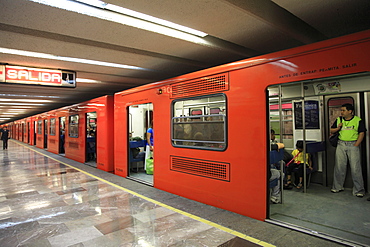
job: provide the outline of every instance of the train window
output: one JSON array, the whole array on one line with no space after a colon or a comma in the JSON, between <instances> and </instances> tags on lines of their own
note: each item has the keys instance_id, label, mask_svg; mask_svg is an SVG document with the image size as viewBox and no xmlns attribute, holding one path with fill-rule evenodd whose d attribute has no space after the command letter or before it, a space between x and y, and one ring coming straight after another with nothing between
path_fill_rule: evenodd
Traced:
<instances>
[{"instance_id":1,"label":"train window","mask_svg":"<svg viewBox=\"0 0 370 247\"><path fill-rule=\"evenodd\" d=\"M293 130L292 103L290 102L283 102L282 105L282 122L280 122L280 119L279 104L275 102L270 102L270 121L271 127L276 133L276 139L280 140L281 137L282 141L284 139L293 139ZM282 129L283 133L279 133L280 128L280 124L282 124Z\"/></svg>"},{"instance_id":2,"label":"train window","mask_svg":"<svg viewBox=\"0 0 370 247\"><path fill-rule=\"evenodd\" d=\"M57 119L54 118L50 119L49 133L50 135L55 136L56 130L56 120Z\"/></svg>"},{"instance_id":3,"label":"train window","mask_svg":"<svg viewBox=\"0 0 370 247\"><path fill-rule=\"evenodd\" d=\"M41 135L42 133L42 120L39 120L37 123L37 134Z\"/></svg>"},{"instance_id":4,"label":"train window","mask_svg":"<svg viewBox=\"0 0 370 247\"><path fill-rule=\"evenodd\" d=\"M211 95L204 97L199 97L177 100L173 101L172 130L172 142L175 147L185 147L202 149L221 150L225 150L227 144L226 139L226 96L222 94L215 95Z\"/></svg>"},{"instance_id":5,"label":"train window","mask_svg":"<svg viewBox=\"0 0 370 247\"><path fill-rule=\"evenodd\" d=\"M78 129L79 125L79 115L73 115L69 117L69 137L77 138L79 135L79 131L78 133L79 127Z\"/></svg>"}]
</instances>

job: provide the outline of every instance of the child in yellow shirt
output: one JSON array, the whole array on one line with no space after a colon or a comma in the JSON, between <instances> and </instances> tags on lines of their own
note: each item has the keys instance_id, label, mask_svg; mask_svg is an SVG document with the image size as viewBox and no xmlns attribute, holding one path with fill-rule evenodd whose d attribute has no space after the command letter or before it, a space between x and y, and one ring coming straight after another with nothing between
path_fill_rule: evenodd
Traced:
<instances>
[{"instance_id":1,"label":"child in yellow shirt","mask_svg":"<svg viewBox=\"0 0 370 247\"><path fill-rule=\"evenodd\" d=\"M303 149L303 141L297 141L296 145L296 149L292 151L292 153L294 161L288 166L286 171L287 175L287 182L286 186L292 185L291 184L291 175L294 169L297 168L297 174L299 178L299 182L297 186L296 185L297 190L302 188L303 176L304 170L303 172L304 167L308 167L311 171L313 169L312 166L312 162L309 154L307 152L306 155L306 166L303 166L304 162Z\"/></svg>"}]
</instances>

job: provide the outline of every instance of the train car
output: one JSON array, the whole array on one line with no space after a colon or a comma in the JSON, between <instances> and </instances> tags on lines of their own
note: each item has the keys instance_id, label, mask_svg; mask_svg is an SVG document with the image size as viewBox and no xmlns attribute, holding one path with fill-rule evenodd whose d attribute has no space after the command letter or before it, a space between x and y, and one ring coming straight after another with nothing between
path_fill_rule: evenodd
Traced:
<instances>
[{"instance_id":1,"label":"train car","mask_svg":"<svg viewBox=\"0 0 370 247\"><path fill-rule=\"evenodd\" d=\"M284 142L286 151L290 152L294 149L297 141L305 143L304 152L311 152L315 163L315 172L310 179L329 193L333 178L334 152L327 142L329 135L329 127L339 114L341 103L350 102L355 105L357 114L369 123L370 64L368 60L370 53L370 30L359 33L215 67L129 90L115 94L115 174L150 184L159 189L260 220L274 218L274 213L283 215L285 211L274 211L270 205L268 175L270 164L270 127L275 130L279 141ZM141 139L146 139L146 131L151 126L155 131L153 157L154 163L154 175L149 175L145 173L147 157L138 159L132 155L132 150L138 147L140 152L148 152L148 148L140 144ZM369 140L367 131L366 140L362 144L363 174L367 191L369 187ZM307 183L303 189L307 193ZM289 199L285 193L285 203ZM308 173L304 180L308 181ZM346 188L352 187L347 183Z\"/></svg>"},{"instance_id":2,"label":"train car","mask_svg":"<svg viewBox=\"0 0 370 247\"><path fill-rule=\"evenodd\" d=\"M105 171L110 172L114 170L113 135L113 126L114 122L113 115L113 96L104 96L68 107L62 108L59 111L69 111L63 120L63 114L58 114L58 110L56 112L56 116L50 117L55 119L56 126L59 125L59 131L61 136L64 135L63 140L66 157L98 168ZM60 120L56 120L58 115ZM66 129L63 130L63 124Z\"/></svg>"}]
</instances>

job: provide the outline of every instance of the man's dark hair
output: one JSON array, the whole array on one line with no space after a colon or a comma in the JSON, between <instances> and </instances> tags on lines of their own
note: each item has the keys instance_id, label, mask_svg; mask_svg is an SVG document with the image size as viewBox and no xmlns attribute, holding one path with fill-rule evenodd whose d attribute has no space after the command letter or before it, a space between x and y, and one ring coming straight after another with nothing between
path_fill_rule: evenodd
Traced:
<instances>
[{"instance_id":1,"label":"man's dark hair","mask_svg":"<svg viewBox=\"0 0 370 247\"><path fill-rule=\"evenodd\" d=\"M354 111L354 106L352 104L346 103L347 104L343 104L342 107L344 107L349 111L350 110Z\"/></svg>"},{"instance_id":2,"label":"man's dark hair","mask_svg":"<svg viewBox=\"0 0 370 247\"><path fill-rule=\"evenodd\" d=\"M272 128L271 130L271 134L275 134L275 132Z\"/></svg>"}]
</instances>

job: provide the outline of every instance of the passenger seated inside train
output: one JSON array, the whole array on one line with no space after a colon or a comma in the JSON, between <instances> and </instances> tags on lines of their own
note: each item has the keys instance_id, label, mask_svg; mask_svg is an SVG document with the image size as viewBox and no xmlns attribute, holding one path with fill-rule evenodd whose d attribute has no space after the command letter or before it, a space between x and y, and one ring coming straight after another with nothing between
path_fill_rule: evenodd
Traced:
<instances>
[{"instance_id":1,"label":"passenger seated inside train","mask_svg":"<svg viewBox=\"0 0 370 247\"><path fill-rule=\"evenodd\" d=\"M87 161L96 161L96 142L95 131L89 131L88 135L87 136Z\"/></svg>"},{"instance_id":2,"label":"passenger seated inside train","mask_svg":"<svg viewBox=\"0 0 370 247\"><path fill-rule=\"evenodd\" d=\"M296 145L296 149L292 151L293 158L292 161L287 163L286 171L287 177L287 181L284 187L287 188L291 187L295 184L297 189L301 189L302 187L304 170L303 169L307 167L311 170L313 169L310 154L306 153L306 163L304 166L303 145L303 141L297 141ZM296 172L296 179L294 184L292 184L291 178L292 172Z\"/></svg>"},{"instance_id":3,"label":"passenger seated inside train","mask_svg":"<svg viewBox=\"0 0 370 247\"><path fill-rule=\"evenodd\" d=\"M270 182L275 180L277 181L276 185L271 188L271 192L270 199L272 203L277 204L281 202L281 198L280 181L281 174L279 170L277 169L276 164L270 164L269 176L269 180ZM279 143L275 142L277 143L271 143L271 151L276 150L276 151L284 148L284 144L283 143Z\"/></svg>"}]
</instances>

